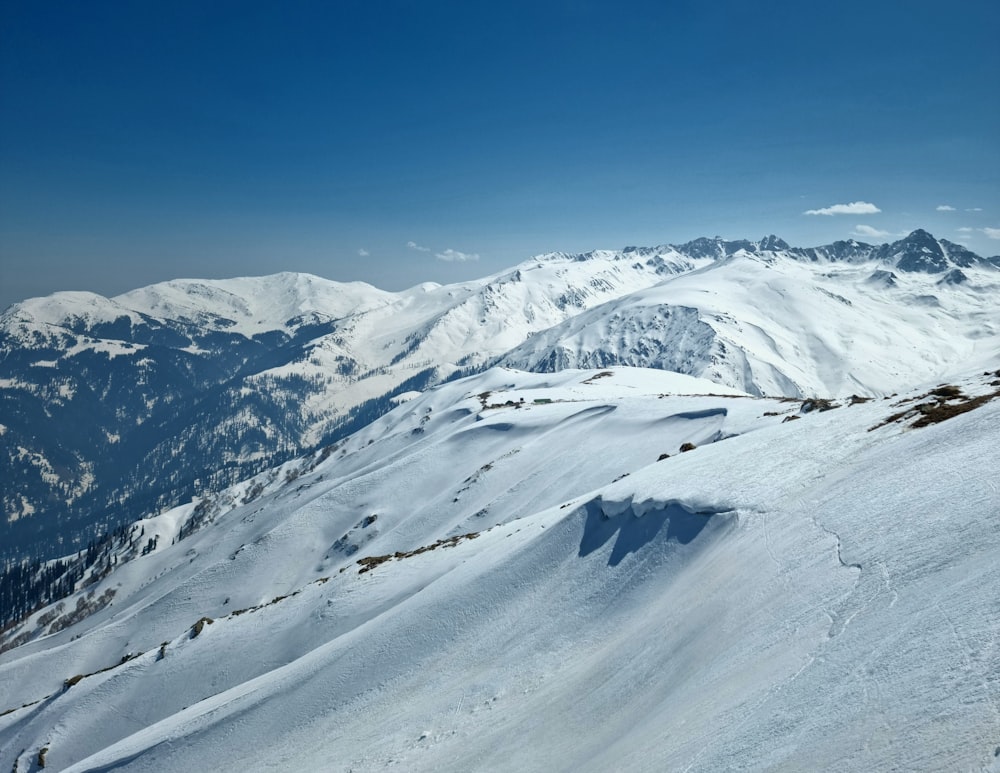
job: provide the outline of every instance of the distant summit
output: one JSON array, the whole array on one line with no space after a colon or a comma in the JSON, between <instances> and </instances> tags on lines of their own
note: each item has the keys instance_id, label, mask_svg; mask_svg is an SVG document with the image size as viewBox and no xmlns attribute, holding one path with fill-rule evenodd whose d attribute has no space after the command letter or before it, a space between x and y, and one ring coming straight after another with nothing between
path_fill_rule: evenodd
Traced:
<instances>
[{"instance_id":1,"label":"distant summit","mask_svg":"<svg viewBox=\"0 0 1000 773\"><path fill-rule=\"evenodd\" d=\"M925 230L918 229L899 241L877 248L874 253L877 259L902 271L933 273L943 273L955 268L966 268L979 264L988 264L989 262L960 245L944 240L939 240Z\"/></svg>"},{"instance_id":2,"label":"distant summit","mask_svg":"<svg viewBox=\"0 0 1000 773\"><path fill-rule=\"evenodd\" d=\"M877 262L886 268L913 273L943 274L954 269L964 269L974 266L989 268L1000 268L1000 257L982 258L961 245L942 239L938 239L924 229L918 229L901 239L882 245L873 245L853 239L836 241L830 244L816 247L793 247L777 235L770 234L757 241L743 239L727 240L719 236L698 238L682 244L670 244L653 247L629 246L620 251L600 250L577 254L555 253L539 256L539 259L566 259L580 261L617 255L622 260L640 257L662 256L671 253L683 260L725 260L741 252L751 255L772 257L781 256L812 262L841 262L852 263Z\"/></svg>"},{"instance_id":3,"label":"distant summit","mask_svg":"<svg viewBox=\"0 0 1000 773\"><path fill-rule=\"evenodd\" d=\"M962 246L943 239L938 239L924 229L917 229L898 241L878 246L851 239L811 248L793 247L776 235L768 235L756 243L744 240L727 241L717 237L713 239L701 238L676 247L677 250L692 257L708 257L719 258L731 256L741 249L751 254L782 253L794 258L815 261L839 261L855 263L875 260L889 268L904 272L917 272L938 274L973 266L998 267L1000 259L981 257Z\"/></svg>"},{"instance_id":4,"label":"distant summit","mask_svg":"<svg viewBox=\"0 0 1000 773\"><path fill-rule=\"evenodd\" d=\"M759 243L759 248L763 250L775 251L780 250L786 250L790 249L790 245L778 236L772 234L765 237Z\"/></svg>"}]
</instances>

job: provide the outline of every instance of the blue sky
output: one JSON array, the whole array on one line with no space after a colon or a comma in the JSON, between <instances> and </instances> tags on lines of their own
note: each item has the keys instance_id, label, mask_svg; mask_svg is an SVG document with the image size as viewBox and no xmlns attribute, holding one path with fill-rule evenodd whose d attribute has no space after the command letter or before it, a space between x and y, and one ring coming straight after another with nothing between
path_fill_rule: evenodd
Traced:
<instances>
[{"instance_id":1,"label":"blue sky","mask_svg":"<svg viewBox=\"0 0 1000 773\"><path fill-rule=\"evenodd\" d=\"M995 1L931 2L601 2L204 2L0 2L0 305L61 289L88 289L108 295L174 277L221 277L295 270L398 289L426 280L455 281L499 270L540 252L682 242L703 235L753 239L772 232L803 247L849 237L878 242L921 227L987 255L1000 254L1000 6ZM857 202L874 205L876 213L802 214Z\"/></svg>"}]
</instances>

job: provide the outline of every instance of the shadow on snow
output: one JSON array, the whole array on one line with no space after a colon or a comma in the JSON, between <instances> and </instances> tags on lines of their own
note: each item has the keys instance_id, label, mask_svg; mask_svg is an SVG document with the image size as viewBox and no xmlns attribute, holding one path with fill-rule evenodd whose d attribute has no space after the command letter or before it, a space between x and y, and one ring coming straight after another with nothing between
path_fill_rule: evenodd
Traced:
<instances>
[{"instance_id":1,"label":"shadow on snow","mask_svg":"<svg viewBox=\"0 0 1000 773\"><path fill-rule=\"evenodd\" d=\"M601 548L618 533L617 539L608 560L608 566L617 566L628 554L636 552L659 537L663 540L672 540L681 545L689 544L708 525L710 517L716 513L691 513L679 505L670 505L665 508L651 511L637 518L631 509L617 516L609 518L604 515L599 503L592 501L585 505L586 521L578 555L584 557Z\"/></svg>"}]
</instances>

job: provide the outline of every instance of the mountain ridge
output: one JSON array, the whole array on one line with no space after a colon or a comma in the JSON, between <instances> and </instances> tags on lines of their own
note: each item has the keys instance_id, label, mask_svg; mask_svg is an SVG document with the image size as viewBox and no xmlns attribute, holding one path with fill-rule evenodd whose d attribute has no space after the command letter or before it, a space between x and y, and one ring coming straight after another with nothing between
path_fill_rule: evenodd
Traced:
<instances>
[{"instance_id":1,"label":"mountain ridge","mask_svg":"<svg viewBox=\"0 0 1000 773\"><path fill-rule=\"evenodd\" d=\"M852 240L816 248L794 248L773 234L756 241L701 238L683 245L540 255L483 279L449 285L426 283L393 294L363 283L342 283L293 272L228 280L171 280L106 299L91 293L62 293L13 305L0 316L0 456L15 483L3 493L5 558L30 545L43 546L55 523L69 543L80 546L141 514L178 504L333 441L391 407L393 396L501 363L532 369L626 365L670 368L753 393L791 396L887 393L916 378L944 377L957 364L984 356L999 324L990 304L999 278L993 263L917 230L905 239L879 247ZM822 311L826 328L850 322L851 335L816 329L793 332L814 306ZM909 342L889 359L874 351L894 339ZM726 297L742 298L739 314L726 307ZM772 280L770 274L796 275L797 283ZM762 297L780 314L754 308ZM153 487L149 469L164 471Z\"/></svg>"}]
</instances>

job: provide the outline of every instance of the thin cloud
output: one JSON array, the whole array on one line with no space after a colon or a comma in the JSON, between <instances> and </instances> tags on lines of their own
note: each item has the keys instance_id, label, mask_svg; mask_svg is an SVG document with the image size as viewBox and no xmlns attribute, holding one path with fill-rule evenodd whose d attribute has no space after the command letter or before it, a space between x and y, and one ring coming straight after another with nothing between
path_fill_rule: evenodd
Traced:
<instances>
[{"instance_id":1,"label":"thin cloud","mask_svg":"<svg viewBox=\"0 0 1000 773\"><path fill-rule=\"evenodd\" d=\"M872 203L861 201L857 201L846 204L837 204L824 208L804 211L804 215L823 215L828 216L848 214L858 215L869 214L876 214L882 211Z\"/></svg>"},{"instance_id":2,"label":"thin cloud","mask_svg":"<svg viewBox=\"0 0 1000 773\"><path fill-rule=\"evenodd\" d=\"M981 212L983 211L981 207L976 207L972 208L969 208L964 211L971 212Z\"/></svg>"},{"instance_id":3,"label":"thin cloud","mask_svg":"<svg viewBox=\"0 0 1000 773\"><path fill-rule=\"evenodd\" d=\"M449 248L442 252L434 254L437 259L448 262L460 262L479 261L480 255L473 253L465 253Z\"/></svg>"},{"instance_id":4,"label":"thin cloud","mask_svg":"<svg viewBox=\"0 0 1000 773\"><path fill-rule=\"evenodd\" d=\"M985 228L980 229L988 238L996 240L1000 240L1000 228L983 227Z\"/></svg>"},{"instance_id":5,"label":"thin cloud","mask_svg":"<svg viewBox=\"0 0 1000 773\"><path fill-rule=\"evenodd\" d=\"M465 253L451 248L447 248L442 251L433 253L436 259L448 262L465 262L478 261L481 257L475 253ZM420 245L413 241L409 241L406 246L413 250L426 253L432 252L431 248Z\"/></svg>"},{"instance_id":6,"label":"thin cloud","mask_svg":"<svg viewBox=\"0 0 1000 773\"><path fill-rule=\"evenodd\" d=\"M959 227L956 231L963 233L970 233L974 232L975 229L970 227Z\"/></svg>"},{"instance_id":7,"label":"thin cloud","mask_svg":"<svg viewBox=\"0 0 1000 773\"><path fill-rule=\"evenodd\" d=\"M891 233L887 231L877 229L867 225L857 225L852 233L855 235L871 238L885 238L891 236Z\"/></svg>"},{"instance_id":8,"label":"thin cloud","mask_svg":"<svg viewBox=\"0 0 1000 773\"><path fill-rule=\"evenodd\" d=\"M366 257L370 256L370 252L364 248L360 248L357 253L360 257Z\"/></svg>"},{"instance_id":9,"label":"thin cloud","mask_svg":"<svg viewBox=\"0 0 1000 773\"><path fill-rule=\"evenodd\" d=\"M940 205L936 207L936 211L945 212L950 212L957 211L955 207L948 205Z\"/></svg>"}]
</instances>

